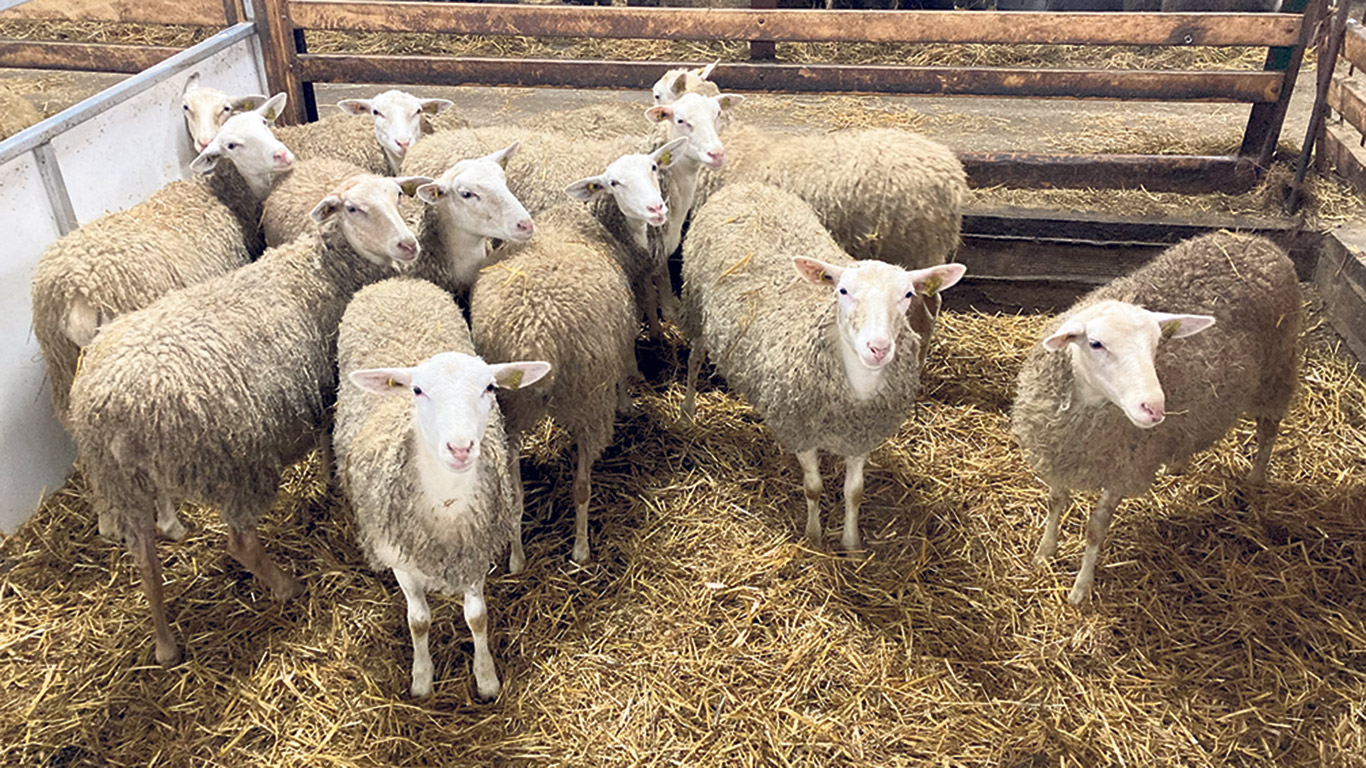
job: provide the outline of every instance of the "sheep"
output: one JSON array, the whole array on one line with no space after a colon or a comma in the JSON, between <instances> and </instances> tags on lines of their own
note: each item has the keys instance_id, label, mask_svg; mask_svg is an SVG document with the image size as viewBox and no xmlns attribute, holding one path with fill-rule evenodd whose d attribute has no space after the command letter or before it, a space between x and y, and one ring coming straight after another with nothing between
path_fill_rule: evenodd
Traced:
<instances>
[{"instance_id":1,"label":"sheep","mask_svg":"<svg viewBox=\"0 0 1366 768\"><path fill-rule=\"evenodd\" d=\"M935 294L956 284L966 271L962 264L942 264L911 271L876 260L853 261L827 233L812 207L793 194L767 185L749 183L727 186L698 210L683 252L682 323L693 343L683 412L691 418L695 411L695 380L707 353L732 390L746 397L785 449L795 453L803 471L807 510L806 536L815 545L822 543L818 450L826 450L845 457L843 549L859 548L858 514L863 492L863 470L869 452L901 427L919 389L920 364L916 349L925 341L909 329L906 315L916 295Z\"/></svg>"},{"instance_id":2,"label":"sheep","mask_svg":"<svg viewBox=\"0 0 1366 768\"><path fill-rule=\"evenodd\" d=\"M532 384L550 369L545 362L514 362L491 366L475 355L468 326L449 294L429 282L396 277L364 288L348 304L338 334L339 381L334 442L338 478L355 511L360 546L370 566L378 571L391 569L406 598L413 648L411 694L418 698L432 693L433 664L427 644L431 617L426 592L464 593L464 617L475 639L474 672L480 697L494 699L501 687L489 648L483 588L487 571L506 548L514 530L513 493L502 421L493 393L494 387L515 388ZM375 394L409 396L375 398Z\"/></svg>"},{"instance_id":3,"label":"sheep","mask_svg":"<svg viewBox=\"0 0 1366 768\"><path fill-rule=\"evenodd\" d=\"M409 148L417 143L423 134L419 128L422 116L437 114L450 108L451 101L443 99L419 99L401 91L391 90L380 94L373 99L351 99L338 102L339 113L312 123L278 128L277 137L293 150L300 159L326 157L350 162L370 172L385 175L396 175Z\"/></svg>"},{"instance_id":4,"label":"sheep","mask_svg":"<svg viewBox=\"0 0 1366 768\"><path fill-rule=\"evenodd\" d=\"M266 246L273 247L291 242L306 232L317 227L309 215L316 203L341 182L349 177L365 173L364 169L349 162L331 158L320 157L296 162L293 168L277 180L262 209L261 226Z\"/></svg>"},{"instance_id":5,"label":"sheep","mask_svg":"<svg viewBox=\"0 0 1366 768\"><path fill-rule=\"evenodd\" d=\"M40 111L22 95L0 92L0 140L7 138L41 121L43 117Z\"/></svg>"},{"instance_id":6,"label":"sheep","mask_svg":"<svg viewBox=\"0 0 1366 768\"><path fill-rule=\"evenodd\" d=\"M503 166L517 153L518 145L514 143L490 154L456 162L431 183L418 189L418 197L426 204L418 229L422 249L429 255L407 272L410 276L428 280L458 295L465 295L486 263L490 238L522 243L532 236L536 228L525 208L509 190Z\"/></svg>"},{"instance_id":7,"label":"sheep","mask_svg":"<svg viewBox=\"0 0 1366 768\"><path fill-rule=\"evenodd\" d=\"M346 303L358 288L392 274L391 261L410 261L419 253L416 239L398 214L397 199L402 191L395 179L363 176L349 180L319 203L312 214L322 225L318 234L266 252L256 263L166 296L146 308L113 320L86 350L83 365L71 388L71 426L80 466L95 496L107 502L115 529L137 559L155 628L155 657L163 666L175 663L180 654L167 622L152 532L153 519L173 515L172 504L181 498L217 506L228 524L228 552L283 600L301 590L263 551L254 527L275 497L282 467L303 457L315 440L335 391L335 333Z\"/></svg>"},{"instance_id":8,"label":"sheep","mask_svg":"<svg viewBox=\"0 0 1366 768\"><path fill-rule=\"evenodd\" d=\"M706 96L696 93L686 93L670 104L653 106L646 110L647 118L661 124L667 123L667 131L657 131L656 146L681 137L687 137L689 142L685 151L669 177L670 210L664 235L665 254L672 254L681 244L683 224L695 205L700 172L704 166L714 172L721 169L725 163L726 152L718 133L722 113L736 106L743 101L743 96L732 94Z\"/></svg>"},{"instance_id":9,"label":"sheep","mask_svg":"<svg viewBox=\"0 0 1366 768\"><path fill-rule=\"evenodd\" d=\"M196 72L188 78L182 92L182 111L196 154L203 151L229 117L236 113L255 110L268 100L265 95L250 95L232 98L220 90L201 85L200 75Z\"/></svg>"},{"instance_id":10,"label":"sheep","mask_svg":"<svg viewBox=\"0 0 1366 768\"><path fill-rule=\"evenodd\" d=\"M470 296L470 318L476 349L489 361L532 359L548 361L554 370L549 379L537 388L503 393L500 398L508 432L511 470L514 481L516 519L508 570L520 573L525 563L520 533L523 496L519 458L521 436L546 413L570 434L577 446L577 467L572 491L577 511L572 559L582 565L590 557L586 515L591 495L590 468L612 439L614 411L628 375L635 371L634 342L636 325L630 286L611 250L620 246L582 206L569 201L540 215L539 234L525 245L513 246L505 259L479 277Z\"/></svg>"},{"instance_id":11,"label":"sheep","mask_svg":"<svg viewBox=\"0 0 1366 768\"><path fill-rule=\"evenodd\" d=\"M719 88L709 79L720 59L710 64L696 69L680 68L668 70L652 87L654 105L669 105L686 93L695 93L705 96L716 96L720 94Z\"/></svg>"},{"instance_id":12,"label":"sheep","mask_svg":"<svg viewBox=\"0 0 1366 768\"><path fill-rule=\"evenodd\" d=\"M268 126L283 105L283 93L254 110L232 116L190 167L207 178L173 182L132 208L100 217L50 244L38 259L31 286L34 333L47 364L54 414L67 427L69 391L83 348L93 339L99 327L117 315L145 307L170 292L224 274L246 264L263 250L257 224L261 216L261 201L277 176L293 166L293 154L271 135Z\"/></svg>"},{"instance_id":13,"label":"sheep","mask_svg":"<svg viewBox=\"0 0 1366 768\"><path fill-rule=\"evenodd\" d=\"M1258 447L1249 480L1263 483L1279 424L1293 395L1298 365L1297 339L1302 321L1302 301L1293 264L1283 251L1264 238L1220 231L1173 246L1147 265L1089 293L1050 325L1041 344L1032 350L1020 372L1011 418L1012 430L1032 466L1051 490L1047 524L1034 560L1041 565L1056 553L1060 517L1074 489L1101 489L1100 499L1090 516L1082 565L1067 600L1078 605L1089 596L1096 566L1112 514L1122 498L1147 491L1159 466L1180 470L1193 454L1208 447L1227 433L1244 413L1256 418Z\"/></svg>"}]
</instances>

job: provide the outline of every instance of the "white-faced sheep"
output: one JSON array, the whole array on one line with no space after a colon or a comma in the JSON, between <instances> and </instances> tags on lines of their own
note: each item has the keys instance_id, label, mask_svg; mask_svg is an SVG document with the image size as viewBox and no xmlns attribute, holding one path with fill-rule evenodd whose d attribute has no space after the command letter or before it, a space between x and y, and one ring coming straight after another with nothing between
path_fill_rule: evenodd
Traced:
<instances>
[{"instance_id":1,"label":"white-faced sheep","mask_svg":"<svg viewBox=\"0 0 1366 768\"><path fill-rule=\"evenodd\" d=\"M202 85L199 73L194 73L188 79L182 91L182 111L196 154L203 151L229 117L236 113L254 110L266 102L267 97L263 95L250 95L230 98L224 91Z\"/></svg>"},{"instance_id":2,"label":"white-faced sheep","mask_svg":"<svg viewBox=\"0 0 1366 768\"><path fill-rule=\"evenodd\" d=\"M807 509L806 536L814 543L822 542L818 449L845 457L845 520L842 542L844 549L859 548L858 514L863 492L863 469L869 452L901 427L914 402L920 382L919 337L910 327L906 315L915 296L944 290L959 281L966 270L958 263L910 271L879 261L853 261L830 237L810 206L792 194L764 184L728 185L698 211L683 251L683 324L693 342L684 412L693 411L694 381L706 353L732 389L751 402L782 447L795 453L803 470Z\"/></svg>"},{"instance_id":3,"label":"white-faced sheep","mask_svg":"<svg viewBox=\"0 0 1366 768\"><path fill-rule=\"evenodd\" d=\"M671 104L686 93L696 93L703 96L716 96L720 94L719 89L709 78L720 61L718 60L706 66L694 69L678 68L669 70L651 87L654 105L664 105Z\"/></svg>"},{"instance_id":4,"label":"white-faced sheep","mask_svg":"<svg viewBox=\"0 0 1366 768\"><path fill-rule=\"evenodd\" d=\"M482 698L496 698L500 685L487 638L488 619L483 594L486 573L507 547L514 529L514 493L508 468L507 445L494 388L516 388L532 384L550 369L544 362L513 362L491 366L475 355L468 326L449 294L429 282L402 278L384 281L361 290L346 309L338 335L339 382L334 443L338 477L355 511L360 546L372 569L392 571L405 596L413 648L411 694L424 697L432 692L433 666L428 645L431 614L425 595L429 591L464 595L464 617L474 637L474 675Z\"/></svg>"},{"instance_id":5,"label":"white-faced sheep","mask_svg":"<svg viewBox=\"0 0 1366 768\"><path fill-rule=\"evenodd\" d=\"M427 204L417 230L426 257L407 273L411 276L428 280L458 295L465 295L487 262L490 239L500 239L515 242L527 241L536 229L527 211L509 190L503 165L518 151L515 143L490 154L456 162L429 184L419 188L418 195Z\"/></svg>"},{"instance_id":6,"label":"white-faced sheep","mask_svg":"<svg viewBox=\"0 0 1366 768\"><path fill-rule=\"evenodd\" d=\"M36 267L31 288L34 332L48 366L54 412L66 424L69 390L84 346L94 338L98 328L116 316L144 307L170 292L221 275L246 264L263 250L259 230L262 200L276 178L293 166L292 154L270 134L268 125L284 102L283 93L252 111L235 115L223 126L222 143L207 148L191 167L207 177L171 183L134 207L96 219L47 246Z\"/></svg>"},{"instance_id":7,"label":"white-faced sheep","mask_svg":"<svg viewBox=\"0 0 1366 768\"><path fill-rule=\"evenodd\" d=\"M426 115L434 115L450 108L451 101L443 99L419 99L402 91L389 90L371 99L343 100L337 104L340 112L312 123L278 128L276 134L301 159L326 157L345 161L377 174L396 174L409 148L417 143L422 136L421 119Z\"/></svg>"},{"instance_id":8,"label":"white-faced sheep","mask_svg":"<svg viewBox=\"0 0 1366 768\"><path fill-rule=\"evenodd\" d=\"M283 600L299 592L298 584L278 568L261 547L254 525L276 497L281 470L316 444L336 390L335 336L345 305L358 288L392 274L392 262L411 260L418 254L417 241L399 215L397 201L401 191L394 179L366 176L354 178L319 203L314 214L323 225L318 234L266 252L256 263L177 292L107 325L86 351L83 366L71 388L71 426L80 466L94 494L109 505L112 522L137 559L155 625L157 661L168 666L180 657L163 605L161 575L152 533L154 522L182 498L217 506L228 524L228 552Z\"/></svg>"},{"instance_id":9,"label":"white-faced sheep","mask_svg":"<svg viewBox=\"0 0 1366 768\"><path fill-rule=\"evenodd\" d=\"M554 368L548 380L533 388L503 393L500 399L507 425L518 514L509 569L518 573L525 563L520 534L522 491L518 453L521 435L547 414L570 434L577 447L577 467L573 487L576 516L573 561L584 564L589 558L587 512L591 494L590 467L611 441L617 398L634 366L635 317L631 289L612 250L621 247L583 207L570 201L539 216L539 233L526 244L510 248L506 258L480 276L471 293L470 316L477 351L493 362L529 359L548 361Z\"/></svg>"},{"instance_id":10,"label":"white-faced sheep","mask_svg":"<svg viewBox=\"0 0 1366 768\"><path fill-rule=\"evenodd\" d=\"M669 175L669 190L670 210L664 234L665 254L671 254L680 246L683 226L695 204L701 171L704 166L714 172L722 169L726 158L726 151L718 132L723 111L731 109L743 101L743 97L732 94L706 96L696 93L686 93L672 103L652 107L645 111L648 118L668 128L656 132L655 146L682 137L689 138L689 143Z\"/></svg>"},{"instance_id":11,"label":"white-faced sheep","mask_svg":"<svg viewBox=\"0 0 1366 768\"><path fill-rule=\"evenodd\" d=\"M1244 413L1256 418L1258 447L1249 480L1263 482L1278 427L1293 394L1298 366L1297 338L1301 324L1302 302L1293 263L1278 247L1261 237L1218 232L1175 245L1142 268L1088 294L1053 323L1020 371L1011 427L1034 469L1050 488L1048 520L1035 560L1041 564L1056 552L1060 516L1075 489L1100 489L1102 496L1090 516L1082 565L1068 599L1076 605L1087 598L1112 514L1123 497L1146 492L1160 466L1181 468L1193 454L1221 439Z\"/></svg>"}]
</instances>

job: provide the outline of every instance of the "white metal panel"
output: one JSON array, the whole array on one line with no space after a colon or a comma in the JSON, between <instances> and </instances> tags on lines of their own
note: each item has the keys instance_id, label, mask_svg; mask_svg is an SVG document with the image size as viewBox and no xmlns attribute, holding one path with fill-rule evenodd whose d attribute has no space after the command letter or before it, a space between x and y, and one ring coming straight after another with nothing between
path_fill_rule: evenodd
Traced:
<instances>
[{"instance_id":1,"label":"white metal panel","mask_svg":"<svg viewBox=\"0 0 1366 768\"><path fill-rule=\"evenodd\" d=\"M203 85L215 87L229 94L249 94L261 92L255 59L245 40L88 121L78 125L53 140L78 220L84 224L112 210L122 210L144 199L169 182L189 175L188 166L194 155L182 114L180 96L191 73L199 71Z\"/></svg>"},{"instance_id":2,"label":"white metal panel","mask_svg":"<svg viewBox=\"0 0 1366 768\"><path fill-rule=\"evenodd\" d=\"M0 323L0 411L0 463L0 530L10 532L33 512L44 493L61 485L68 474L75 453L72 445L52 415L49 392L45 379L46 368L31 332L29 289L33 265L46 244L56 239L59 233L32 155L28 153L0 167L0 223L6 243L0 265Z\"/></svg>"},{"instance_id":3,"label":"white metal panel","mask_svg":"<svg viewBox=\"0 0 1366 768\"><path fill-rule=\"evenodd\" d=\"M11 532L34 512L44 493L58 487L69 473L75 450L52 414L44 363L31 329L30 287L33 269L43 249L60 235L32 150L15 153L14 148L46 140L42 125L65 125L55 118L2 144L11 158L0 167L0 229L7 246L0 250L0 370L0 498L0 531ZM68 111L78 114L84 106L94 114L52 138L51 143L77 219L82 223L139 202L170 181L184 177L193 155L178 99L191 72L200 72L202 83L232 94L263 93L265 80L255 37L239 37L231 45L130 96L110 108L110 96L120 85Z\"/></svg>"}]
</instances>

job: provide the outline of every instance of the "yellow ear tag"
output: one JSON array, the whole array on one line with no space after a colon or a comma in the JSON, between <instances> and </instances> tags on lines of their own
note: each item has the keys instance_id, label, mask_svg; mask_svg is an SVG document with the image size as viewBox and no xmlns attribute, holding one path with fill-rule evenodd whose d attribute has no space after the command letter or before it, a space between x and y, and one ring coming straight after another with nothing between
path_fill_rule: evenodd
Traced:
<instances>
[{"instance_id":1,"label":"yellow ear tag","mask_svg":"<svg viewBox=\"0 0 1366 768\"><path fill-rule=\"evenodd\" d=\"M500 167L506 169L508 161L508 155L504 155L500 157L499 162Z\"/></svg>"},{"instance_id":2,"label":"yellow ear tag","mask_svg":"<svg viewBox=\"0 0 1366 768\"><path fill-rule=\"evenodd\" d=\"M932 277L924 284L923 289L924 294L929 297L933 297L936 293L942 283L942 279L936 276L937 277Z\"/></svg>"},{"instance_id":3,"label":"yellow ear tag","mask_svg":"<svg viewBox=\"0 0 1366 768\"><path fill-rule=\"evenodd\" d=\"M671 164L672 151L666 151L659 157L658 162L659 165L664 166Z\"/></svg>"},{"instance_id":4,"label":"yellow ear tag","mask_svg":"<svg viewBox=\"0 0 1366 768\"><path fill-rule=\"evenodd\" d=\"M505 374L505 379L502 385L506 388L513 390L519 389L523 378L523 371L519 369L513 369Z\"/></svg>"},{"instance_id":5,"label":"yellow ear tag","mask_svg":"<svg viewBox=\"0 0 1366 768\"><path fill-rule=\"evenodd\" d=\"M588 183L587 189L591 192L596 192L602 189L601 185L597 183Z\"/></svg>"},{"instance_id":6,"label":"yellow ear tag","mask_svg":"<svg viewBox=\"0 0 1366 768\"><path fill-rule=\"evenodd\" d=\"M1170 320L1160 324L1162 335L1162 340L1167 340L1172 338L1179 328L1182 323L1178 320Z\"/></svg>"},{"instance_id":7,"label":"yellow ear tag","mask_svg":"<svg viewBox=\"0 0 1366 768\"><path fill-rule=\"evenodd\" d=\"M386 385L390 388L395 388L398 386L392 378L389 378Z\"/></svg>"}]
</instances>

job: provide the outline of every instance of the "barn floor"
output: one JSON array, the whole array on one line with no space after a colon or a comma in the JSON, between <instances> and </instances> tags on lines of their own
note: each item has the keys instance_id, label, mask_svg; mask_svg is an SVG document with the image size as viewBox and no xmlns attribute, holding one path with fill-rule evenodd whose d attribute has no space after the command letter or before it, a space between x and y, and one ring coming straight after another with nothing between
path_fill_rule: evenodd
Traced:
<instances>
[{"instance_id":1,"label":"barn floor","mask_svg":"<svg viewBox=\"0 0 1366 768\"><path fill-rule=\"evenodd\" d=\"M752 411L714 382L700 395L698 424L681 421L679 372L664 361L595 473L591 565L580 568L567 561L572 525L567 439L549 428L536 436L526 462L528 571L510 578L498 567L488 585L493 645L505 690L492 705L472 702L471 647L457 600L433 599L436 696L415 702L406 695L410 649L402 599L391 576L368 572L353 544L352 522L310 462L291 470L262 539L307 585L304 596L276 605L223 550L224 532L213 516L191 509L195 530L185 541L162 543L170 616L188 660L169 671L156 667L133 558L99 535L78 479L58 493L0 551L0 764L58 766L381 766L404 765L693 766L831 766L1364 765L1366 758L1366 384L1333 350L1335 337L1316 320L1300 394L1278 442L1268 486L1248 485L1251 427L1245 423L1180 477L1161 477L1154 492L1122 504L1092 603L1078 610L1065 603L1083 542L1080 504L1065 519L1061 554L1040 571L1029 564L1042 528L1044 495L1005 431L1012 380L1045 319L950 312L931 358L923 401L899 434L872 456L862 523L868 549L848 557L833 553L838 527L819 551L800 543L800 471L763 432ZM838 526L838 496L826 492L827 521ZM827 462L827 490L841 485L832 462Z\"/></svg>"}]
</instances>

